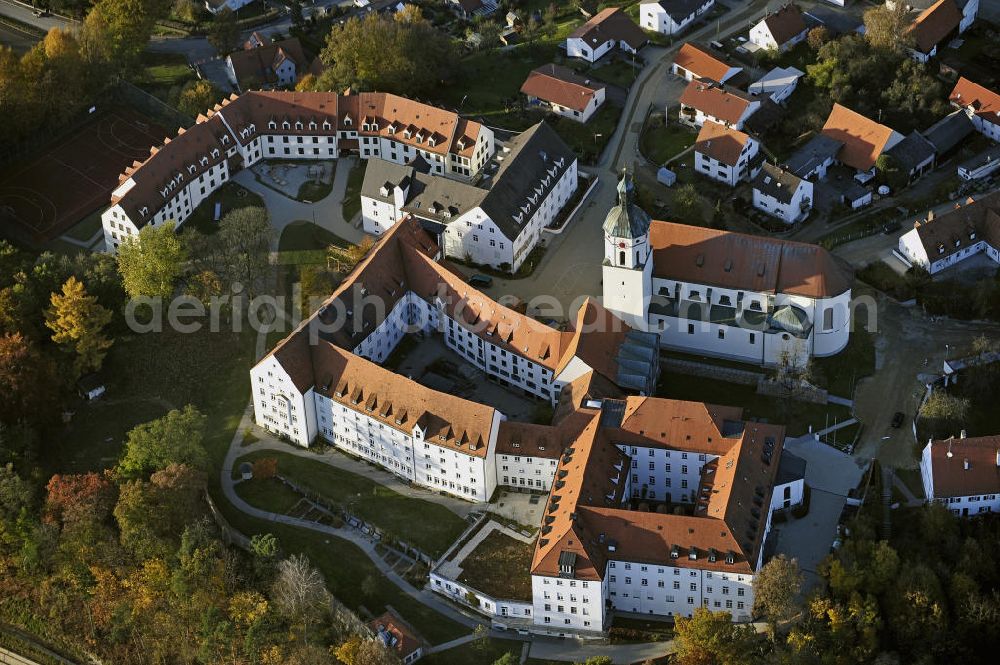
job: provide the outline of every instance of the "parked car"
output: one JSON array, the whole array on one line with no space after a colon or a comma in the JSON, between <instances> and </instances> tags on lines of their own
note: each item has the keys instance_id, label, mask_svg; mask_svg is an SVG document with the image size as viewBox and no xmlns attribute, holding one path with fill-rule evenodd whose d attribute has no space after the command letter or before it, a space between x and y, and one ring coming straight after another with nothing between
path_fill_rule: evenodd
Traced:
<instances>
[{"instance_id":1,"label":"parked car","mask_svg":"<svg viewBox=\"0 0 1000 665\"><path fill-rule=\"evenodd\" d=\"M474 274L469 278L468 283L474 287L485 288L492 286L493 280L491 276L480 274Z\"/></svg>"},{"instance_id":2,"label":"parked car","mask_svg":"<svg viewBox=\"0 0 1000 665\"><path fill-rule=\"evenodd\" d=\"M897 221L890 222L884 225L882 229L883 234L888 235L900 229L901 227L901 222L897 220Z\"/></svg>"},{"instance_id":3,"label":"parked car","mask_svg":"<svg viewBox=\"0 0 1000 665\"><path fill-rule=\"evenodd\" d=\"M891 422L891 426L897 429L901 428L905 419L905 414L902 412L896 412L893 417Z\"/></svg>"}]
</instances>

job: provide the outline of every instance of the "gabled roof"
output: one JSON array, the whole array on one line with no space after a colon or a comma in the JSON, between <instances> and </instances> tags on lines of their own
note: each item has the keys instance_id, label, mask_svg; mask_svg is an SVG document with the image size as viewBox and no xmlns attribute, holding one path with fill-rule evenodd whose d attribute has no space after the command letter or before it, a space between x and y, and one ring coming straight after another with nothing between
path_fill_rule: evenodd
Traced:
<instances>
[{"instance_id":1,"label":"gabled roof","mask_svg":"<svg viewBox=\"0 0 1000 665\"><path fill-rule=\"evenodd\" d=\"M816 245L654 220L651 227L650 241L654 259L654 276L692 283L769 293L782 293L813 298L828 298L837 296L849 290L851 281L826 250Z\"/></svg>"},{"instance_id":2,"label":"gabled roof","mask_svg":"<svg viewBox=\"0 0 1000 665\"><path fill-rule=\"evenodd\" d=\"M833 160L843 146L843 141L838 140L819 132L811 138L807 143L790 157L786 165L788 170L803 178L821 164L829 160Z\"/></svg>"},{"instance_id":3,"label":"gabled roof","mask_svg":"<svg viewBox=\"0 0 1000 665\"><path fill-rule=\"evenodd\" d=\"M974 126L964 110L957 110L938 121L923 133L925 137L934 147L939 155L946 153L958 145L970 134L976 130Z\"/></svg>"},{"instance_id":4,"label":"gabled roof","mask_svg":"<svg viewBox=\"0 0 1000 665\"><path fill-rule=\"evenodd\" d=\"M837 156L838 161L859 170L869 170L874 166L877 159L884 151L895 133L891 128L874 121L839 104L835 103L822 130L822 134L843 144Z\"/></svg>"},{"instance_id":5,"label":"gabled roof","mask_svg":"<svg viewBox=\"0 0 1000 665\"><path fill-rule=\"evenodd\" d=\"M963 109L971 109L974 114L984 118L995 124L1000 124L1000 94L971 81L965 77L961 77L949 96L949 102Z\"/></svg>"},{"instance_id":6,"label":"gabled roof","mask_svg":"<svg viewBox=\"0 0 1000 665\"><path fill-rule=\"evenodd\" d=\"M597 91L605 87L581 76L569 68L553 64L547 64L532 71L528 76L520 90L521 93L533 97L577 111L584 111L592 101Z\"/></svg>"},{"instance_id":7,"label":"gabled roof","mask_svg":"<svg viewBox=\"0 0 1000 665\"><path fill-rule=\"evenodd\" d=\"M768 30L776 42L780 46L799 35L807 29L802 13L798 6L794 4L789 4L784 6L776 12L765 17L762 22L767 26Z\"/></svg>"},{"instance_id":8,"label":"gabled roof","mask_svg":"<svg viewBox=\"0 0 1000 665\"><path fill-rule=\"evenodd\" d=\"M987 241L995 248L1000 249L1000 193L993 193L979 199L968 198L963 205L957 202L953 210L937 216L930 216L914 228L931 264L967 249L983 240Z\"/></svg>"},{"instance_id":9,"label":"gabled roof","mask_svg":"<svg viewBox=\"0 0 1000 665\"><path fill-rule=\"evenodd\" d=\"M596 46L611 40L617 42L624 42L634 49L638 49L647 42L648 38L641 28L623 11L615 6L603 10L594 16L570 34L569 38L581 39L591 46Z\"/></svg>"},{"instance_id":10,"label":"gabled roof","mask_svg":"<svg viewBox=\"0 0 1000 665\"><path fill-rule=\"evenodd\" d=\"M301 74L306 69L308 62L298 38L291 38L277 42L272 43L266 42L261 46L234 52L228 56L238 83L252 80L260 84L270 84L277 81L276 70L285 60L291 60L295 65L297 73Z\"/></svg>"},{"instance_id":11,"label":"gabled roof","mask_svg":"<svg viewBox=\"0 0 1000 665\"><path fill-rule=\"evenodd\" d=\"M711 121L705 121L699 133L694 147L695 151L729 166L737 166L740 156L750 139L748 135L742 132Z\"/></svg>"},{"instance_id":12,"label":"gabled roof","mask_svg":"<svg viewBox=\"0 0 1000 665\"><path fill-rule=\"evenodd\" d=\"M703 80L692 80L685 89L679 100L681 104L701 111L705 114L730 124L736 124L742 119L754 100L742 92L733 88L727 88L713 81Z\"/></svg>"},{"instance_id":13,"label":"gabled roof","mask_svg":"<svg viewBox=\"0 0 1000 665\"><path fill-rule=\"evenodd\" d=\"M712 54L707 48L692 42L686 42L679 50L674 59L675 64L693 73L696 78L705 78L722 83L728 78L727 74L733 69L740 71L739 67L731 65Z\"/></svg>"},{"instance_id":14,"label":"gabled roof","mask_svg":"<svg viewBox=\"0 0 1000 665\"><path fill-rule=\"evenodd\" d=\"M679 24L692 15L705 4L706 0L658 0L655 2L648 3L644 2L641 4L658 4L673 21Z\"/></svg>"},{"instance_id":15,"label":"gabled roof","mask_svg":"<svg viewBox=\"0 0 1000 665\"><path fill-rule=\"evenodd\" d=\"M769 505L785 433L782 426L744 422L740 408L654 398L630 397L623 401L604 400L600 414L594 417L561 456L546 508L532 566L532 574L570 577L559 566L573 565L572 579L602 580L609 559L746 574L753 573L762 546L766 520L761 519ZM630 472L629 456L618 451L618 445L660 448L712 455L704 467L699 486L690 488L695 509L692 516L633 511L621 507L626 475Z\"/></svg>"},{"instance_id":16,"label":"gabled roof","mask_svg":"<svg viewBox=\"0 0 1000 665\"><path fill-rule=\"evenodd\" d=\"M982 437L945 439L930 441L931 469L934 499L941 498L1000 493L1000 435Z\"/></svg>"},{"instance_id":17,"label":"gabled roof","mask_svg":"<svg viewBox=\"0 0 1000 665\"><path fill-rule=\"evenodd\" d=\"M904 171L908 173L935 156L936 152L934 147L919 131L915 130L885 152L895 159Z\"/></svg>"},{"instance_id":18,"label":"gabled roof","mask_svg":"<svg viewBox=\"0 0 1000 665\"><path fill-rule=\"evenodd\" d=\"M962 12L954 0L939 0L920 14L909 28L907 32L913 39L918 50L923 53L928 53L951 33L958 28L963 17Z\"/></svg>"},{"instance_id":19,"label":"gabled roof","mask_svg":"<svg viewBox=\"0 0 1000 665\"><path fill-rule=\"evenodd\" d=\"M790 203L803 180L791 172L769 163L764 163L761 170L752 182L753 188L785 204Z\"/></svg>"}]
</instances>

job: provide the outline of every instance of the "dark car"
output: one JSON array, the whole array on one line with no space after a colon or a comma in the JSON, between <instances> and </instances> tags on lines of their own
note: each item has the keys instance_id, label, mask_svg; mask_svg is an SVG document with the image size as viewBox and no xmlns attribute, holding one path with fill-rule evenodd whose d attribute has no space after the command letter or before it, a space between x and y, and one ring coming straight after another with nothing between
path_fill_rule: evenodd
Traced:
<instances>
[{"instance_id":1,"label":"dark car","mask_svg":"<svg viewBox=\"0 0 1000 665\"><path fill-rule=\"evenodd\" d=\"M480 274L474 274L469 278L468 283L474 287L487 288L493 285L493 280L491 276Z\"/></svg>"},{"instance_id":2,"label":"dark car","mask_svg":"<svg viewBox=\"0 0 1000 665\"><path fill-rule=\"evenodd\" d=\"M883 226L882 230L883 234L888 235L898 230L902 227L901 222L897 221L893 221L888 223Z\"/></svg>"},{"instance_id":3,"label":"dark car","mask_svg":"<svg viewBox=\"0 0 1000 665\"><path fill-rule=\"evenodd\" d=\"M891 423L892 427L897 429L902 427L905 418L905 414L902 412L896 412L893 417Z\"/></svg>"}]
</instances>

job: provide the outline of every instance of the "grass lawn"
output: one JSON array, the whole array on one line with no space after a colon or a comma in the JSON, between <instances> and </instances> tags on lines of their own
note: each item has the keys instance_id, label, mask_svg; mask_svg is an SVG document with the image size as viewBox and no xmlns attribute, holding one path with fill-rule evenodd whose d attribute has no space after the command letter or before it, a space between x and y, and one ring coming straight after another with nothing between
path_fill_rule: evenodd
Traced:
<instances>
[{"instance_id":1,"label":"grass lawn","mask_svg":"<svg viewBox=\"0 0 1000 665\"><path fill-rule=\"evenodd\" d=\"M232 210L245 207L267 207L260 196L236 183L229 181L224 184L214 192L194 210L182 227L189 227L198 229L201 233L214 233L218 228L218 222L214 221L214 211L216 202L221 203L221 214L220 219Z\"/></svg>"},{"instance_id":2,"label":"grass lawn","mask_svg":"<svg viewBox=\"0 0 1000 665\"><path fill-rule=\"evenodd\" d=\"M287 514L303 498L297 493L278 480L272 478L263 480L255 479L240 482L234 487L238 496L252 505L262 509L281 514ZM239 472L234 469L234 474Z\"/></svg>"},{"instance_id":3,"label":"grass lawn","mask_svg":"<svg viewBox=\"0 0 1000 665\"><path fill-rule=\"evenodd\" d=\"M923 484L920 469L916 468L905 469L897 468L894 472L897 477L904 483L914 496L920 499L925 498Z\"/></svg>"},{"instance_id":4,"label":"grass lawn","mask_svg":"<svg viewBox=\"0 0 1000 665\"><path fill-rule=\"evenodd\" d=\"M175 85L180 85L197 77L190 67L186 56L181 53L156 53L144 51L141 56L141 61L145 69L143 78L149 85L157 87L167 87Z\"/></svg>"},{"instance_id":5,"label":"grass lawn","mask_svg":"<svg viewBox=\"0 0 1000 665\"><path fill-rule=\"evenodd\" d=\"M668 126L651 126L646 129L641 138L641 152L656 164L664 164L670 159L694 144L697 133L688 128L673 122Z\"/></svg>"},{"instance_id":6,"label":"grass lawn","mask_svg":"<svg viewBox=\"0 0 1000 665\"><path fill-rule=\"evenodd\" d=\"M328 196L332 190L332 182L316 182L311 180L303 183L300 187L296 198L301 201L308 202L315 202L320 201Z\"/></svg>"},{"instance_id":7,"label":"grass lawn","mask_svg":"<svg viewBox=\"0 0 1000 665\"><path fill-rule=\"evenodd\" d=\"M79 241L89 241L102 227L101 215L104 209L101 208L96 210L84 218L68 230L64 235Z\"/></svg>"},{"instance_id":8,"label":"grass lawn","mask_svg":"<svg viewBox=\"0 0 1000 665\"><path fill-rule=\"evenodd\" d=\"M483 642L475 643L468 643L449 650L425 656L420 662L430 665L488 665L494 662L508 652L512 652L519 659L522 648L522 642L514 640L504 640L491 638Z\"/></svg>"},{"instance_id":9,"label":"grass lawn","mask_svg":"<svg viewBox=\"0 0 1000 665\"><path fill-rule=\"evenodd\" d=\"M216 498L217 504L231 525L249 536L259 533L272 533L277 537L284 553L302 553L323 573L330 591L343 603L360 614L363 619L370 619L384 612L387 605L391 605L432 644L438 644L468 634L470 630L432 610L406 594L382 575L366 554L352 543L305 529L274 523L249 517L235 510L223 499ZM369 578L374 579L374 591L369 595L362 591L363 582Z\"/></svg>"},{"instance_id":10,"label":"grass lawn","mask_svg":"<svg viewBox=\"0 0 1000 665\"><path fill-rule=\"evenodd\" d=\"M853 397L853 390L858 380L875 373L875 359L874 336L865 329L867 315L859 315L854 322L854 328L847 347L836 355L824 358L814 358L812 362L819 376L816 382L824 387L833 395L850 399Z\"/></svg>"},{"instance_id":11,"label":"grass lawn","mask_svg":"<svg viewBox=\"0 0 1000 665\"><path fill-rule=\"evenodd\" d=\"M285 227L279 240L279 251L299 251L324 250L331 245L345 247L349 245L347 241L327 230L311 222L303 220L296 220Z\"/></svg>"},{"instance_id":12,"label":"grass lawn","mask_svg":"<svg viewBox=\"0 0 1000 665\"><path fill-rule=\"evenodd\" d=\"M788 436L800 436L807 433L810 425L815 431L851 417L849 408L837 405L822 405L758 395L755 387L692 376L678 377L667 375L662 380L655 396L662 397L744 407L744 418L754 418L785 425Z\"/></svg>"},{"instance_id":13,"label":"grass lawn","mask_svg":"<svg viewBox=\"0 0 1000 665\"><path fill-rule=\"evenodd\" d=\"M548 120L560 136L576 154L582 163L594 163L609 140L617 127L623 109L607 102L587 123L579 123L568 118L554 117Z\"/></svg>"},{"instance_id":14,"label":"grass lawn","mask_svg":"<svg viewBox=\"0 0 1000 665\"><path fill-rule=\"evenodd\" d=\"M365 174L366 160L359 160L359 162L353 166L349 174L344 197L342 204L342 213L345 221L349 223L353 220L356 215L360 214L361 208L360 194Z\"/></svg>"},{"instance_id":15,"label":"grass lawn","mask_svg":"<svg viewBox=\"0 0 1000 665\"><path fill-rule=\"evenodd\" d=\"M581 75L588 76L626 89L630 88L641 70L632 66L629 62L620 60L604 65L589 71L585 70L581 72Z\"/></svg>"},{"instance_id":16,"label":"grass lawn","mask_svg":"<svg viewBox=\"0 0 1000 665\"><path fill-rule=\"evenodd\" d=\"M534 548L533 544L524 543L494 529L459 566L464 570L459 580L493 597L520 600L530 600L532 596L530 570Z\"/></svg>"},{"instance_id":17,"label":"grass lawn","mask_svg":"<svg viewBox=\"0 0 1000 665\"><path fill-rule=\"evenodd\" d=\"M441 555L459 536L466 527L465 521L441 505L405 496L363 477L314 460L283 453L261 451L240 458L235 466L244 461L252 461L261 457L276 457L278 461L278 473L305 489L315 492L332 503L348 506L351 512L398 538L419 548L433 556Z\"/></svg>"}]
</instances>

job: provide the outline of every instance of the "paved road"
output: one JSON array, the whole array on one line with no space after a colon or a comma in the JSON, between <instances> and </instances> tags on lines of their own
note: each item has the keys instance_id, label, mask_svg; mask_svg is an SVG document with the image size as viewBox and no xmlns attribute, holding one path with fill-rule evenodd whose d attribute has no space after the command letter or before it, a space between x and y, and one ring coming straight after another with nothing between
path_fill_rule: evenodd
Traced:
<instances>
[{"instance_id":1,"label":"paved road","mask_svg":"<svg viewBox=\"0 0 1000 665\"><path fill-rule=\"evenodd\" d=\"M53 28L66 28L79 24L75 21L61 16L51 15L44 17L38 17L34 15L35 8L13 0L0 0L0 15L8 16L33 26L45 32Z\"/></svg>"}]
</instances>

